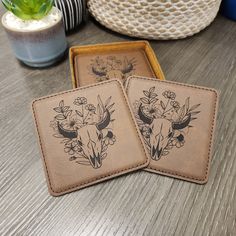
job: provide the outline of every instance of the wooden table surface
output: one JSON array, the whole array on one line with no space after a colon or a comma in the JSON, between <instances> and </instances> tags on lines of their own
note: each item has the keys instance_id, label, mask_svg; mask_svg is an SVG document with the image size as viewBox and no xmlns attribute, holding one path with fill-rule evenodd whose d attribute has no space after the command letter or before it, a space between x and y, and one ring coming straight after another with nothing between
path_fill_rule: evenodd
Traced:
<instances>
[{"instance_id":1,"label":"wooden table surface","mask_svg":"<svg viewBox=\"0 0 236 236\"><path fill-rule=\"evenodd\" d=\"M0 30L0 122L1 127L0 156L0 235L123 235L227 235L236 235L236 102L236 23L225 18L218 16L211 26L197 35L183 40L173 41L150 41L165 74L166 79L215 88L220 91L220 102L215 140L209 180L206 185L199 185L141 171L112 180L57 198L50 196L48 192L41 161L30 108L31 101L35 98L71 88L70 74L68 58L56 66L42 70L29 68L21 65L14 57L2 26ZM117 41L132 40L128 37L122 36L105 29L91 20L77 32L68 36L69 45L79 45ZM0 14L4 13L1 7Z\"/></svg>"}]
</instances>

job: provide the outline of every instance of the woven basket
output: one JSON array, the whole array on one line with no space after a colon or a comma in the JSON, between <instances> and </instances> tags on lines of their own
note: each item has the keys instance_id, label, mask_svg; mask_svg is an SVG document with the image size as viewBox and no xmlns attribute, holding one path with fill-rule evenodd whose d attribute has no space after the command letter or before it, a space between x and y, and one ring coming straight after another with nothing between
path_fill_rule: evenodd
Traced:
<instances>
[{"instance_id":1,"label":"woven basket","mask_svg":"<svg viewBox=\"0 0 236 236\"><path fill-rule=\"evenodd\" d=\"M183 38L194 34L205 28L207 26L212 22L218 12L221 0L108 0L88 0L88 7L90 12L98 22L110 29L126 35L151 39L174 39Z\"/></svg>"}]
</instances>

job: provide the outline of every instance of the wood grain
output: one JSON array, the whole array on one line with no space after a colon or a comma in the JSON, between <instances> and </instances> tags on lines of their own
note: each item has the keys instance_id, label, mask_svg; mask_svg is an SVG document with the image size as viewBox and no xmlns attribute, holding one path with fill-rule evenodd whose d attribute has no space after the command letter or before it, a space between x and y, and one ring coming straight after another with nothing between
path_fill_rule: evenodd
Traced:
<instances>
[{"instance_id":1,"label":"wood grain","mask_svg":"<svg viewBox=\"0 0 236 236\"><path fill-rule=\"evenodd\" d=\"M15 59L2 26L0 33L0 113L1 139L0 146L1 150L0 159L0 235L130 235L236 235L236 104L236 23L222 17L218 16L211 26L202 32L192 37L177 41L156 41L151 42L167 79L177 81L216 88L220 91L220 103L214 149L209 180L207 184L202 186L141 171L57 198L49 196L45 180L30 109L30 103L35 98L71 88L71 84L68 58L56 66L42 70L28 68L22 65ZM77 32L68 36L69 45L77 45L132 40L107 30L91 20ZM0 14L4 13L1 7Z\"/></svg>"}]
</instances>

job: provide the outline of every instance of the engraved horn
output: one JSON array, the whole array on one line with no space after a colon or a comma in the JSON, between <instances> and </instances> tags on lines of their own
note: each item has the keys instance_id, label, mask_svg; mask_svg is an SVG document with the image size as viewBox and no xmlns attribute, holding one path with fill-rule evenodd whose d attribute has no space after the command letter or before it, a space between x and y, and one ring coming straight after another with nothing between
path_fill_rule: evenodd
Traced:
<instances>
[{"instance_id":1,"label":"engraved horn","mask_svg":"<svg viewBox=\"0 0 236 236\"><path fill-rule=\"evenodd\" d=\"M121 72L124 74L126 74L130 72L135 68L133 66L130 62L125 69L124 67L123 71L122 69Z\"/></svg>"},{"instance_id":2,"label":"engraved horn","mask_svg":"<svg viewBox=\"0 0 236 236\"><path fill-rule=\"evenodd\" d=\"M59 133L65 137L65 138L74 139L72 138L77 138L78 134L77 131L73 130L68 130L63 128L61 124L58 122L57 121L58 129Z\"/></svg>"},{"instance_id":3,"label":"engraved horn","mask_svg":"<svg viewBox=\"0 0 236 236\"><path fill-rule=\"evenodd\" d=\"M97 75L100 76L106 76L106 72L98 70L93 67L92 68L92 72Z\"/></svg>"},{"instance_id":4,"label":"engraved horn","mask_svg":"<svg viewBox=\"0 0 236 236\"><path fill-rule=\"evenodd\" d=\"M174 130L178 130L183 129L188 126L191 120L191 114L189 114L187 118L180 122L172 122L172 127Z\"/></svg>"},{"instance_id":5,"label":"engraved horn","mask_svg":"<svg viewBox=\"0 0 236 236\"><path fill-rule=\"evenodd\" d=\"M96 124L97 129L101 131L101 130L106 128L109 124L111 119L110 113L107 108L105 111L105 116L101 121Z\"/></svg>"},{"instance_id":6,"label":"engraved horn","mask_svg":"<svg viewBox=\"0 0 236 236\"><path fill-rule=\"evenodd\" d=\"M143 113L142 109L142 105L141 103L138 110L138 114L140 119L141 120L145 123L149 125L153 122L153 118L148 116L147 115Z\"/></svg>"}]
</instances>

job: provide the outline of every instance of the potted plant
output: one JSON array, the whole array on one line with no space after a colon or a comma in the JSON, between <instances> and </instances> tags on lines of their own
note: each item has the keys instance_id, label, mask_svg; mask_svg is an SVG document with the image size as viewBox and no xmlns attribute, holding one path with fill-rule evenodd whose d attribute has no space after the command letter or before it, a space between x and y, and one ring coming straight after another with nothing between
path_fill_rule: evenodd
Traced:
<instances>
[{"instance_id":1,"label":"potted plant","mask_svg":"<svg viewBox=\"0 0 236 236\"><path fill-rule=\"evenodd\" d=\"M51 65L62 58L67 48L67 44L65 34L62 15L61 11L53 6L53 0L2 0L3 4L8 11L2 16L2 24L6 31L16 57L25 64L34 67L43 67Z\"/></svg>"}]
</instances>

